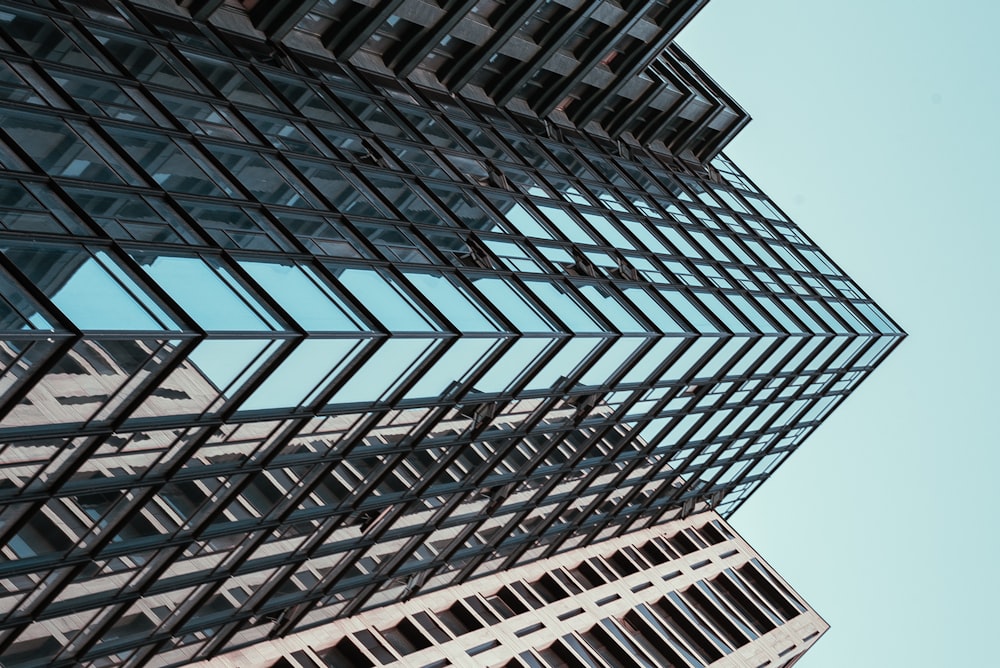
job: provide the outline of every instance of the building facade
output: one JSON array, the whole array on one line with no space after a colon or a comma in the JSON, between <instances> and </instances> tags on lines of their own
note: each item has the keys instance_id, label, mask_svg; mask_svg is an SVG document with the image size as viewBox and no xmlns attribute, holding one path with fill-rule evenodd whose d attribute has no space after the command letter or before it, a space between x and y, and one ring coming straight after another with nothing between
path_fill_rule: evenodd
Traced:
<instances>
[{"instance_id":1,"label":"building facade","mask_svg":"<svg viewBox=\"0 0 1000 668\"><path fill-rule=\"evenodd\" d=\"M829 627L716 512L707 511L544 559L500 573L381 607L314 629L243 649L197 664L195 668L329 668L386 666L413 668L460 666L531 668L586 666L594 668L679 667L785 668L795 663Z\"/></svg>"},{"instance_id":2,"label":"building facade","mask_svg":"<svg viewBox=\"0 0 1000 668\"><path fill-rule=\"evenodd\" d=\"M900 329L719 150L748 116L670 40L704 2L247 2L143 0L7 1L0 6L0 556L0 660L5 666L180 665L682 518L707 503L727 518L901 340Z\"/></svg>"}]
</instances>

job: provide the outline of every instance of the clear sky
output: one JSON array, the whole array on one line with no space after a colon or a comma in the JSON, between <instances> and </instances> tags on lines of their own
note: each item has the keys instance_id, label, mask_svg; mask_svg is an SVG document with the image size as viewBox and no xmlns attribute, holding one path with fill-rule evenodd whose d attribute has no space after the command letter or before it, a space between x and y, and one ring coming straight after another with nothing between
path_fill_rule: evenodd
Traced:
<instances>
[{"instance_id":1,"label":"clear sky","mask_svg":"<svg viewBox=\"0 0 1000 668\"><path fill-rule=\"evenodd\" d=\"M1000 439L994 426L1000 405L997 329L1000 298L1000 227L995 213L1000 192L997 163L1000 152L1000 2L961 0L947 5L909 0L712 0L677 41L755 117L726 152L910 334L903 343L733 518L733 524L832 625L831 631L799 665L803 668L997 666L1000 541L998 537Z\"/></svg>"}]
</instances>

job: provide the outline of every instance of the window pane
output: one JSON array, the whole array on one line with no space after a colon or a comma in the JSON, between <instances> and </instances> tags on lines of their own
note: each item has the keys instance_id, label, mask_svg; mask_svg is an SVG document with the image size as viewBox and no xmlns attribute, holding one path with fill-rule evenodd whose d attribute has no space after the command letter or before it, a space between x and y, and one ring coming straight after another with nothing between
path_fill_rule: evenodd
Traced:
<instances>
[{"instance_id":1,"label":"window pane","mask_svg":"<svg viewBox=\"0 0 1000 668\"><path fill-rule=\"evenodd\" d=\"M168 256L158 256L135 253L133 257L152 278L205 330L226 331L240 330L267 331L281 329L276 320L267 314L262 305L253 300L249 294L223 266L215 259L208 261L198 257Z\"/></svg>"},{"instance_id":2,"label":"window pane","mask_svg":"<svg viewBox=\"0 0 1000 668\"><path fill-rule=\"evenodd\" d=\"M75 325L84 330L176 330L180 329L140 287L118 267L110 256L102 251L93 256L79 248L47 246L25 247L11 245L2 249L8 256L53 302Z\"/></svg>"}]
</instances>

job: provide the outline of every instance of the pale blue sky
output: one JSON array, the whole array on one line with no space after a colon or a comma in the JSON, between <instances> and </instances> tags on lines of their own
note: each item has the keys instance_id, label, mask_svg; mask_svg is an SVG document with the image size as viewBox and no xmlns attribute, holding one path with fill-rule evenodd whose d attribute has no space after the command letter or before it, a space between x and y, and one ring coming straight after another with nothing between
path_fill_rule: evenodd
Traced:
<instances>
[{"instance_id":1,"label":"pale blue sky","mask_svg":"<svg viewBox=\"0 0 1000 668\"><path fill-rule=\"evenodd\" d=\"M799 665L803 668L965 666L996 666L996 603L1000 598L998 522L1000 447L994 426L1000 395L994 381L1000 377L997 349L1000 229L996 221L997 157L1000 153L1000 38L1000 3L963 1L946 4L900 0L712 0L677 41L755 117L726 152L911 335L734 517L734 525L832 625L831 631Z\"/></svg>"}]
</instances>

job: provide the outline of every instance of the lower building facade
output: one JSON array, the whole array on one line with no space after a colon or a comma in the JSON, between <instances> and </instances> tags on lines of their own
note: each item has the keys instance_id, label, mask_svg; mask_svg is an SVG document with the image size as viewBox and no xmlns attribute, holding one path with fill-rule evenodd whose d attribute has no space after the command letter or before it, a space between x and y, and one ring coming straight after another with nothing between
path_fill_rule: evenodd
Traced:
<instances>
[{"instance_id":1,"label":"lower building facade","mask_svg":"<svg viewBox=\"0 0 1000 668\"><path fill-rule=\"evenodd\" d=\"M444 668L448 666L492 668L784 668L793 665L829 627L717 513L703 510L689 517L567 552L430 594L419 595L304 632L261 643L195 665L199 668Z\"/></svg>"}]
</instances>

